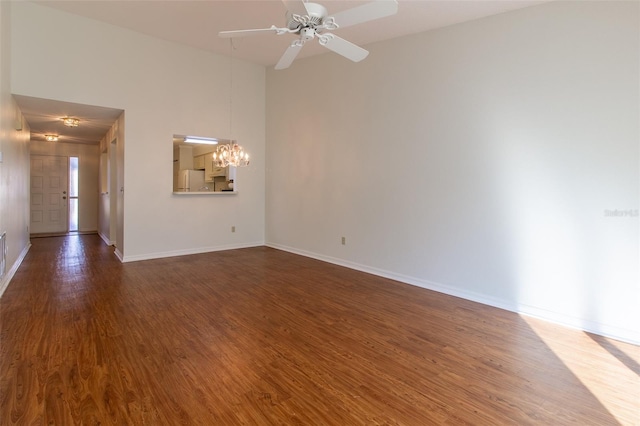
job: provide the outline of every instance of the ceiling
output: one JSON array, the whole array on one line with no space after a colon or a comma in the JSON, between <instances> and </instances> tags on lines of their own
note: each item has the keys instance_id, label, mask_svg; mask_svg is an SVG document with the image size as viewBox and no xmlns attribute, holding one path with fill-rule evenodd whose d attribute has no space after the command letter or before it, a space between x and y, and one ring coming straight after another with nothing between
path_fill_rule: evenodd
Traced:
<instances>
[{"instance_id":1,"label":"ceiling","mask_svg":"<svg viewBox=\"0 0 640 426\"><path fill-rule=\"evenodd\" d=\"M123 111L118 109L109 108L57 101L18 95L13 95L30 127L31 133L31 140L45 141L45 135L59 135L59 142L68 142L90 144L98 144ZM60 119L64 117L78 118L80 122L77 127L66 127Z\"/></svg>"},{"instance_id":2,"label":"ceiling","mask_svg":"<svg viewBox=\"0 0 640 426\"><path fill-rule=\"evenodd\" d=\"M281 0L241 0L227 1L219 0L129 1L113 0L75 1L41 0L36 3L170 41L225 55L229 54L229 40L218 38L218 32L226 30L268 28L272 25L285 26L285 8ZM543 3L541 0L398 0L398 13L393 16L334 31L338 35L360 45L416 33ZM267 66L273 66L296 36L267 34L259 36L239 38L234 39L234 57ZM363 4L370 0L317 0L332 14ZM316 43L308 43L297 58L306 57L327 52Z\"/></svg>"},{"instance_id":3,"label":"ceiling","mask_svg":"<svg viewBox=\"0 0 640 426\"><path fill-rule=\"evenodd\" d=\"M212 0L176 0L172 1L120 0L69 1L46 0L33 2L39 4L169 41L228 56L231 50L229 40L217 37L218 32L226 30L265 28L275 25L279 27L285 26L285 8L281 0L236 0L232 1ZM337 30L336 34L358 45L363 45L438 28L543 3L550 0L499 0L495 1L475 0L398 0L398 11L396 15ZM30 126L35 140L48 132L57 131L62 140L87 143L97 143L122 111L67 103L21 97L16 98ZM233 57L266 66L274 66L295 36L289 34L281 36L268 34L251 37L233 39ZM331 14L369 2L360 0L320 0ZM59 116L74 115L87 125L72 129L60 127ZM317 43L307 43L297 58L308 57L328 52Z\"/></svg>"}]
</instances>

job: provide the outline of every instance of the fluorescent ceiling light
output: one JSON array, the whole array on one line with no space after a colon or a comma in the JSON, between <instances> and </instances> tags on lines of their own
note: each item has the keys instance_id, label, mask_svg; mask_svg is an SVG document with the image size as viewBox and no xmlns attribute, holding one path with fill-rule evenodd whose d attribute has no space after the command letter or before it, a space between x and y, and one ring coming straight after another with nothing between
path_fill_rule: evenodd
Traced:
<instances>
[{"instance_id":1,"label":"fluorescent ceiling light","mask_svg":"<svg viewBox=\"0 0 640 426\"><path fill-rule=\"evenodd\" d=\"M185 143L208 144L214 145L218 144L218 140L213 138L195 137L191 136L187 136L183 139Z\"/></svg>"}]
</instances>

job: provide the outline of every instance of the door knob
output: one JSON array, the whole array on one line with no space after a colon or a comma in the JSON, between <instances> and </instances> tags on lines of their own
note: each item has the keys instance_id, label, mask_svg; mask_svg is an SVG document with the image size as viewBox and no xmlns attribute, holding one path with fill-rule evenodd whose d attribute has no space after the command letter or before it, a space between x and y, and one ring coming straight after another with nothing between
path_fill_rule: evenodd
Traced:
<instances>
[{"instance_id":1,"label":"door knob","mask_svg":"<svg viewBox=\"0 0 640 426\"><path fill-rule=\"evenodd\" d=\"M66 191L63 191L63 194L66 194Z\"/></svg>"},{"instance_id":2,"label":"door knob","mask_svg":"<svg viewBox=\"0 0 640 426\"><path fill-rule=\"evenodd\" d=\"M65 199L68 197L64 196L61 198Z\"/></svg>"}]
</instances>

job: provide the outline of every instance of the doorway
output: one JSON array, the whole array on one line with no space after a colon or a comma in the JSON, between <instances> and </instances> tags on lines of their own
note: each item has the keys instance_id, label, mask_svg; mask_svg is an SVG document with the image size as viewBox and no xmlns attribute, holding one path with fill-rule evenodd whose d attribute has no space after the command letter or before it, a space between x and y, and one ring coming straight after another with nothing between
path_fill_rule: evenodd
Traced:
<instances>
[{"instance_id":1,"label":"doorway","mask_svg":"<svg viewBox=\"0 0 640 426\"><path fill-rule=\"evenodd\" d=\"M43 175L39 183L37 175L32 183L43 187L30 189L35 200L25 200L30 207L33 224L28 227L31 234L64 233L76 228L79 233L99 232L103 239L119 247L122 252L124 210L122 192L117 190L124 187L124 174L122 169L124 161L124 111L120 109L12 94L24 118L25 127L30 131L30 153L34 160L39 156L58 156L66 159L65 174L69 173L69 157L78 157L77 225L74 217L70 216L69 204L76 204L75 195L69 199L69 181L62 183L66 188L65 200L56 199L55 194L45 200ZM45 206L45 202L66 201L57 212ZM109 163L105 172L114 183L102 184L101 174L105 163ZM56 228L47 222L58 222ZM67 124L65 118L72 119L71 125ZM69 219L75 220L70 227ZM101 152L107 154L102 159Z\"/></svg>"},{"instance_id":2,"label":"doorway","mask_svg":"<svg viewBox=\"0 0 640 426\"><path fill-rule=\"evenodd\" d=\"M109 152L108 176L109 194L111 194L109 198L109 219L110 223L109 228L109 238L114 246L117 239L117 230L118 216L117 212L118 202L117 177L118 173L117 148L117 139L113 139L110 143Z\"/></svg>"},{"instance_id":3,"label":"doorway","mask_svg":"<svg viewBox=\"0 0 640 426\"><path fill-rule=\"evenodd\" d=\"M69 231L67 194L68 184L68 157L40 155L31 155L31 194L30 198L31 216L30 232L35 234L50 233L65 233Z\"/></svg>"}]
</instances>

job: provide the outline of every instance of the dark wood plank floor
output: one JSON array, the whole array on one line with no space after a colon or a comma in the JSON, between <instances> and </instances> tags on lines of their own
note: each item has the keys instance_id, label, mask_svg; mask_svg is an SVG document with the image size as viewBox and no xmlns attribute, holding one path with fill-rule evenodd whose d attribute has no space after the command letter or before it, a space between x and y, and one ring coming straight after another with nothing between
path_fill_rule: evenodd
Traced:
<instances>
[{"instance_id":1,"label":"dark wood plank floor","mask_svg":"<svg viewBox=\"0 0 640 426\"><path fill-rule=\"evenodd\" d=\"M95 234L37 239L1 300L0 424L118 425L428 425L569 424L592 425L640 424L639 347L537 321L489 307L265 247L122 264Z\"/></svg>"}]
</instances>

